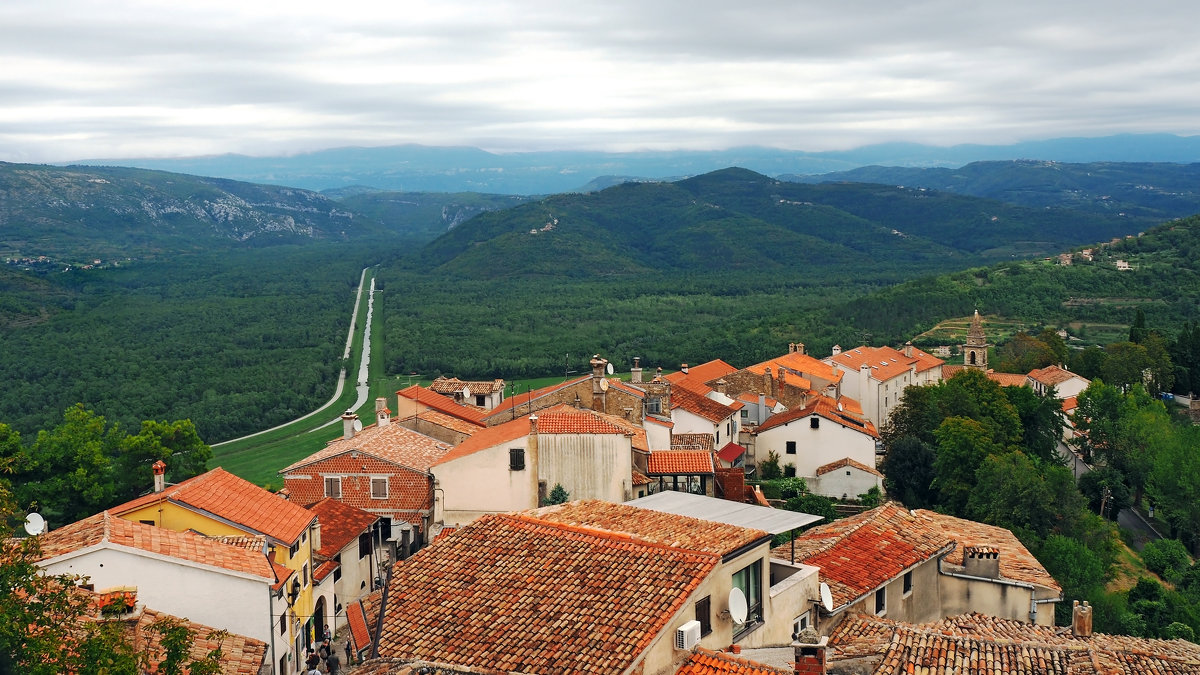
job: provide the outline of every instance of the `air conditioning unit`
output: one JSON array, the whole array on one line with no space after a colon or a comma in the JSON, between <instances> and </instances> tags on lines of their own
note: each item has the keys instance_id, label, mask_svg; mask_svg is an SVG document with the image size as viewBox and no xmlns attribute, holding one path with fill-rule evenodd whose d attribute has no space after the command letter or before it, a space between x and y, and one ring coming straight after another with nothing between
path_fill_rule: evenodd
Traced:
<instances>
[{"instance_id":1,"label":"air conditioning unit","mask_svg":"<svg viewBox=\"0 0 1200 675\"><path fill-rule=\"evenodd\" d=\"M675 637L675 648L681 650L692 650L698 643L701 636L701 625L699 621L693 620L684 624L677 629Z\"/></svg>"}]
</instances>

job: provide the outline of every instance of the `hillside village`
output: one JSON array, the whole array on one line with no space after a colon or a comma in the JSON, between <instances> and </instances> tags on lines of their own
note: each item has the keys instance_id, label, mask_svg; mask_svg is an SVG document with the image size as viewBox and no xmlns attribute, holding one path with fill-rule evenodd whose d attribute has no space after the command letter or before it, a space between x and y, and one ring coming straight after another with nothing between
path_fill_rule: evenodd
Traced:
<instances>
[{"instance_id":1,"label":"hillside village","mask_svg":"<svg viewBox=\"0 0 1200 675\"><path fill-rule=\"evenodd\" d=\"M1200 646L1189 643L1093 633L1091 606L1073 603L1070 626L1055 626L1055 606L1065 602L1063 588L1010 530L884 499L876 506L852 503L885 488L879 462L882 431L910 388L933 385L971 369L1004 386L1027 386L1039 396L1057 396L1068 413L1089 381L1054 365L1022 375L992 372L982 318L975 312L958 367L912 346L835 348L821 359L796 342L775 358L739 369L719 359L665 373L636 365L620 377L601 354L590 359L591 373L505 399L503 382L444 378L376 400L374 421L343 414L341 435L324 448L279 470L285 487L275 494L218 468L170 485L161 461L144 496L38 535L42 570L89 577L81 592L96 595L97 620L123 621L139 637L152 616L187 617L199 630L225 629L220 669L227 673L298 673L327 636L342 673L637 673L641 674L784 673L1151 672L1200 673ZM838 520L792 510L765 494L759 481L768 463L803 481L809 492L848 504ZM197 642L192 653L204 654L213 644Z\"/></svg>"}]
</instances>

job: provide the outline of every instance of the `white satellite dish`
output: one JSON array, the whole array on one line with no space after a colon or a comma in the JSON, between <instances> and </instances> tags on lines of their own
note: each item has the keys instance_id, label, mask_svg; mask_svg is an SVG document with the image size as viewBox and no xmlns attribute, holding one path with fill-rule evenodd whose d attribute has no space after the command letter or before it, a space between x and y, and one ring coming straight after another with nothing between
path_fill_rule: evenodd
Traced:
<instances>
[{"instance_id":1,"label":"white satellite dish","mask_svg":"<svg viewBox=\"0 0 1200 675\"><path fill-rule=\"evenodd\" d=\"M608 381L605 379L600 379L599 383L599 387L602 392L606 392L610 386Z\"/></svg>"},{"instance_id":2,"label":"white satellite dish","mask_svg":"<svg viewBox=\"0 0 1200 675\"><path fill-rule=\"evenodd\" d=\"M43 517L39 514L35 512L28 515L24 524L24 528L27 533L32 536L36 536L42 533L46 530L46 523Z\"/></svg>"},{"instance_id":3,"label":"white satellite dish","mask_svg":"<svg viewBox=\"0 0 1200 675\"><path fill-rule=\"evenodd\" d=\"M614 369L613 365L610 361L606 366L606 370L607 374L611 375L614 373Z\"/></svg>"},{"instance_id":4,"label":"white satellite dish","mask_svg":"<svg viewBox=\"0 0 1200 675\"><path fill-rule=\"evenodd\" d=\"M730 590L728 598L730 616L735 624L740 625L745 624L748 614L748 606L746 598L744 594L740 588L735 587Z\"/></svg>"},{"instance_id":5,"label":"white satellite dish","mask_svg":"<svg viewBox=\"0 0 1200 675\"><path fill-rule=\"evenodd\" d=\"M362 431L363 427L362 421L359 419L355 419L353 422L353 427L356 433Z\"/></svg>"},{"instance_id":6,"label":"white satellite dish","mask_svg":"<svg viewBox=\"0 0 1200 675\"><path fill-rule=\"evenodd\" d=\"M837 409L839 412L843 411L843 405L840 401L837 405Z\"/></svg>"},{"instance_id":7,"label":"white satellite dish","mask_svg":"<svg viewBox=\"0 0 1200 675\"><path fill-rule=\"evenodd\" d=\"M833 601L830 589L827 583L821 581L819 588L822 605L827 612L832 612L834 608L833 605Z\"/></svg>"}]
</instances>

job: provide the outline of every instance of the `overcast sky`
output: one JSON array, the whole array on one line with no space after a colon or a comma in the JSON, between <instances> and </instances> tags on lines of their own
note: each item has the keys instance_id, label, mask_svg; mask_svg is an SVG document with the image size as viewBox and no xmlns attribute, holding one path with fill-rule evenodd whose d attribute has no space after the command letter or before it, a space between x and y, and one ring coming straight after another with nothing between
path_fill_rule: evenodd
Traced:
<instances>
[{"instance_id":1,"label":"overcast sky","mask_svg":"<svg viewBox=\"0 0 1200 675\"><path fill-rule=\"evenodd\" d=\"M896 140L946 145L968 142L999 144L1064 136L1099 136L1125 132L1200 133L1200 3L1189 0L906 0L783 1L632 0L513 2L503 0L410 2L219 0L3 0L0 4L0 160L42 162L89 158L180 156L223 153L278 154L349 145L472 145L495 151L566 149L721 149L745 144L823 151Z\"/></svg>"}]
</instances>

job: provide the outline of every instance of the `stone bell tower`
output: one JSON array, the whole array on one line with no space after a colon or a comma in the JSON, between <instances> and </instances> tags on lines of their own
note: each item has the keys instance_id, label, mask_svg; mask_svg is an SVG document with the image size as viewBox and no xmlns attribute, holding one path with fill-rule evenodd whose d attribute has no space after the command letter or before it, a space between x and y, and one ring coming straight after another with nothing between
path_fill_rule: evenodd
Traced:
<instances>
[{"instance_id":1,"label":"stone bell tower","mask_svg":"<svg viewBox=\"0 0 1200 675\"><path fill-rule=\"evenodd\" d=\"M964 362L964 367L979 369L985 372L989 369L987 363L989 345L983 330L981 318L977 309L976 309L970 325L965 345L963 346Z\"/></svg>"}]
</instances>

